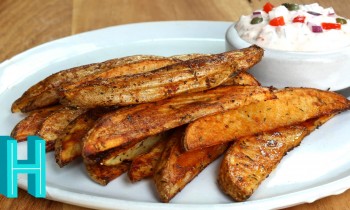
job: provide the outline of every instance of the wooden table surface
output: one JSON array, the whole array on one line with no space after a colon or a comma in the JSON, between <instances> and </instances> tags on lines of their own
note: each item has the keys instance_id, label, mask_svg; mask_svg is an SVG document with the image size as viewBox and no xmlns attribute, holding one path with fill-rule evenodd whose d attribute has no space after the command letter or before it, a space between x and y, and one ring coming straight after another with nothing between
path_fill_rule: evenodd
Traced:
<instances>
[{"instance_id":1,"label":"wooden table surface","mask_svg":"<svg viewBox=\"0 0 350 210\"><path fill-rule=\"evenodd\" d=\"M74 34L105 27L129 23L138 22L172 20L203 20L234 21L238 19L241 14L249 14L253 10L261 7L266 1L250 0L131 0L33 0L29 1L17 0L0 0L0 62L10 58L15 55L33 47L49 41ZM24 190L19 190L19 194L17 199L8 199L0 194L0 209L30 209L71 210L86 209L81 207L43 199L37 199L28 195ZM339 195L331 196L316 201L310 204L305 204L293 207L288 209L350 209L350 190ZM345 16L349 15L350 5L342 0L334 0L332 1L322 0L317 1L323 6L328 7L332 5L338 14ZM286 2L284 0L271 0L270 2L276 5ZM305 0L301 1L293 1L299 3L310 3L315 2L312 0Z\"/></svg>"}]
</instances>

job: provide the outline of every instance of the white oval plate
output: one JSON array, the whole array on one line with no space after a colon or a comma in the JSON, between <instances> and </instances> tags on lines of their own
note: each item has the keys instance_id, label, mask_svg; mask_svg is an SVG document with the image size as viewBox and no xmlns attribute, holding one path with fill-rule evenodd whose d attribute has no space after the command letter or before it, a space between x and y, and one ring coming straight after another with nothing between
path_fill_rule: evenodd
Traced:
<instances>
[{"instance_id":1,"label":"white oval plate","mask_svg":"<svg viewBox=\"0 0 350 210\"><path fill-rule=\"evenodd\" d=\"M186 208L201 209L266 209L281 208L308 202L327 196L341 193L350 187L350 141L348 141L350 134L350 112L346 112L337 116L305 139L300 146L289 153L282 161L277 168L262 184L248 201L239 203L233 202L219 190L216 181L217 171L220 161L215 162L207 168L168 204L164 204L159 202L151 180L146 180L133 184L129 182L127 176L123 175L105 187L98 185L89 179L80 160L62 169L56 165L53 153L47 154L47 198L86 207L104 209L182 209ZM22 53L0 64L0 135L9 135L15 125L24 115L10 113L11 103L22 94L30 86L49 75L60 70L84 64L106 60L112 58L136 54L170 55L188 53L218 53L225 50L225 42L224 38L226 30L231 24L230 22L184 21L174 22L154 22L124 25L83 33L44 44ZM26 159L26 143L19 143L19 158ZM19 176L19 183L20 187L27 189L26 176Z\"/></svg>"}]
</instances>

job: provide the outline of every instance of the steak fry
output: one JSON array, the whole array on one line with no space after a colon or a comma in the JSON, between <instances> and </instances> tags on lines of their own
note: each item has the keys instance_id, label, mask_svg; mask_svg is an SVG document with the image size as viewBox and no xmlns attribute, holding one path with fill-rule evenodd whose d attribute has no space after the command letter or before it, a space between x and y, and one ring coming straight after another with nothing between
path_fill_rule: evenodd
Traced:
<instances>
[{"instance_id":1,"label":"steak fry","mask_svg":"<svg viewBox=\"0 0 350 210\"><path fill-rule=\"evenodd\" d=\"M277 128L299 123L307 120L313 118L342 111L350 108L350 103L346 98L336 93L308 88L287 88L276 92L277 99L273 100L263 101L236 109L210 116L204 117L192 123L187 127L186 134L184 138L184 147L188 150L200 149L206 147L227 142L246 136L250 136L256 133L275 129Z\"/></svg>"},{"instance_id":2,"label":"steak fry","mask_svg":"<svg viewBox=\"0 0 350 210\"><path fill-rule=\"evenodd\" d=\"M15 139L20 142L26 140L28 136L35 135L36 135L45 119L54 112L59 109L63 107L61 106L52 106L54 107L50 107L38 110L31 112L22 120L15 126L11 133L11 137Z\"/></svg>"},{"instance_id":3,"label":"steak fry","mask_svg":"<svg viewBox=\"0 0 350 210\"><path fill-rule=\"evenodd\" d=\"M252 66L261 60L263 54L263 50L257 46L253 46L242 50L227 52L209 56L203 56L181 62L158 69L154 71L138 74L110 78L102 80L94 80L88 81L71 89L65 89L62 93L62 98L61 103L67 105L89 108L101 106L124 105L136 104L157 101L178 95L185 92L196 92L216 87L223 83L229 78L238 75L242 70Z\"/></svg>"},{"instance_id":4,"label":"steak fry","mask_svg":"<svg viewBox=\"0 0 350 210\"><path fill-rule=\"evenodd\" d=\"M153 177L158 194L162 202L168 202L179 192L191 181L205 168L222 154L223 154L226 149L228 145L226 144L209 147L202 150L199 150L187 152L182 151L181 140L184 134L184 129L180 128L175 131L168 141L162 154L155 168L155 171Z\"/></svg>"},{"instance_id":5,"label":"steak fry","mask_svg":"<svg viewBox=\"0 0 350 210\"><path fill-rule=\"evenodd\" d=\"M220 167L218 178L219 185L223 192L231 196L234 201L244 201L248 199L258 187L263 180L275 169L278 164L288 151L299 145L303 138L309 134L332 117L332 115L327 115L316 119L312 119L297 125L294 125L281 128L268 132L263 132L259 134L252 136L240 138L236 141L234 143L225 154Z\"/></svg>"},{"instance_id":6,"label":"steak fry","mask_svg":"<svg viewBox=\"0 0 350 210\"><path fill-rule=\"evenodd\" d=\"M117 69L124 65L128 66L130 64L140 62L149 59L155 60L159 59L163 59L164 57L144 55L134 55L136 56L131 56L109 60L99 63L90 64L76 67L58 72L48 77L29 88L25 93L12 104L11 111L14 112L27 112L51 105L59 102L59 95L58 93L63 84L73 82L77 82L81 80L86 76L108 71L113 71L113 69ZM131 68L126 74L134 74L140 72L134 72ZM142 69L144 68L139 66L138 70Z\"/></svg>"},{"instance_id":7,"label":"steak fry","mask_svg":"<svg viewBox=\"0 0 350 210\"><path fill-rule=\"evenodd\" d=\"M139 141L148 137L162 132L188 123L204 116L220 112L230 109L234 109L241 106L260 101L270 99L275 97L269 88L250 86L226 86L202 92L182 95L169 99L153 103L137 105L137 106L119 111L112 112L100 118L84 138L83 145L83 154L84 158L94 162L103 156L102 152L113 148L120 147Z\"/></svg>"}]
</instances>

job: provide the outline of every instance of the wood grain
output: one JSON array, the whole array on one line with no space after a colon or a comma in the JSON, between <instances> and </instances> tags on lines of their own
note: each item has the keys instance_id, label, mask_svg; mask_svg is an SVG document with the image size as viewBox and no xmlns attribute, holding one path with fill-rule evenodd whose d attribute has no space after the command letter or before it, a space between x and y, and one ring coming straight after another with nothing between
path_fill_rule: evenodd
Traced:
<instances>
[{"instance_id":1,"label":"wood grain","mask_svg":"<svg viewBox=\"0 0 350 210\"><path fill-rule=\"evenodd\" d=\"M205 20L234 21L238 19L240 15L249 13L265 4L265 1L257 0L144 0L33 0L29 1L17 0L0 0L0 62L10 58L19 53L43 43L63 37L82 32L110 26L138 22L174 20ZM36 199L29 195L24 190L19 190L19 194L18 199L8 199L0 194L0 209L14 209L23 210L32 209L65 210L81 210L86 208L71 205L59 202L42 199ZM316 201L310 204L304 204L289 208L289 210L344 209L350 209L350 189L344 193L334 196L330 196ZM350 4L342 0L319 0L318 2L325 7L332 6L340 15L349 17ZM271 0L270 2L276 5L286 2L284 0ZM298 3L313 3L315 0L301 0L299 1L292 1Z\"/></svg>"},{"instance_id":2,"label":"wood grain","mask_svg":"<svg viewBox=\"0 0 350 210\"><path fill-rule=\"evenodd\" d=\"M62 37L71 35L72 4L70 0L53 0L47 1L39 0L25 1L1 0L0 3L0 62L13 56L23 51L43 43Z\"/></svg>"}]
</instances>

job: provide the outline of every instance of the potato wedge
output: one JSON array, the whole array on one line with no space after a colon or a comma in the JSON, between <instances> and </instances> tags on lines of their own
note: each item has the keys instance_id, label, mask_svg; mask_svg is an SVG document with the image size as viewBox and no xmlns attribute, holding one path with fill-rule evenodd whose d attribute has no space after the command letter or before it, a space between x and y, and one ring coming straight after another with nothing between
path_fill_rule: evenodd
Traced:
<instances>
[{"instance_id":1,"label":"potato wedge","mask_svg":"<svg viewBox=\"0 0 350 210\"><path fill-rule=\"evenodd\" d=\"M260 83L250 74L244 71L247 69L243 69L245 70L238 75L230 78L221 85L243 85L260 86ZM195 54L190 54L176 55L169 57L172 58L179 59L183 61L196 58L203 56L210 56L210 54L203 54L193 53ZM240 59L238 55L237 54L237 59Z\"/></svg>"},{"instance_id":2,"label":"potato wedge","mask_svg":"<svg viewBox=\"0 0 350 210\"><path fill-rule=\"evenodd\" d=\"M48 152L53 150L55 146L55 141L61 134L65 128L72 121L80 115L87 111L84 109L80 109L65 107L62 108L58 110L57 110L48 116L41 125L40 129L37 133L37 135L44 139L46 142L46 151Z\"/></svg>"},{"instance_id":3,"label":"potato wedge","mask_svg":"<svg viewBox=\"0 0 350 210\"><path fill-rule=\"evenodd\" d=\"M29 88L25 93L12 104L11 111L14 112L27 112L44 107L57 103L58 103L59 99L58 92L62 85L69 82L76 82L89 75L96 74L101 72L110 71L123 65L128 65L132 63L142 62L143 60L152 59L161 59L165 57L145 55L136 55L134 56L130 56L109 60L99 63L90 64L76 67L58 72L48 77ZM135 71L134 73L132 69L126 73L129 74L139 73ZM141 69L144 67L140 67L137 69Z\"/></svg>"},{"instance_id":4,"label":"potato wedge","mask_svg":"<svg viewBox=\"0 0 350 210\"><path fill-rule=\"evenodd\" d=\"M93 126L97 119L110 110L111 109L94 109L86 112L77 117L76 119L69 123L67 127L64 130L58 137L55 142L55 154L56 162L61 168L74 160L79 157L81 157L81 146L83 139L86 134Z\"/></svg>"},{"instance_id":5,"label":"potato wedge","mask_svg":"<svg viewBox=\"0 0 350 210\"><path fill-rule=\"evenodd\" d=\"M135 158L140 155L148 152L157 142L162 141L167 137L167 133L161 133L156 135L148 137L142 140L143 141L136 142L133 144L128 144L127 146L114 148L104 152L102 156L101 154L101 159L97 159L100 164L108 166L117 165L123 162L127 161L131 161Z\"/></svg>"},{"instance_id":6,"label":"potato wedge","mask_svg":"<svg viewBox=\"0 0 350 210\"><path fill-rule=\"evenodd\" d=\"M233 143L225 154L221 164L218 177L218 181L220 188L234 200L237 201L244 201L248 199L258 187L263 180L276 168L278 164L288 151L299 145L302 140L309 134L332 117L332 115L327 115L316 119L312 119L297 125L294 125L281 128L268 132L263 132L259 134L252 136L240 138Z\"/></svg>"},{"instance_id":7,"label":"potato wedge","mask_svg":"<svg viewBox=\"0 0 350 210\"><path fill-rule=\"evenodd\" d=\"M141 180L145 178L153 176L154 170L156 166L156 165L159 160L167 142L167 141L163 140L158 142L151 148L151 149L148 153L140 155L133 159L131 163L130 167L128 171L128 176L131 182L136 182Z\"/></svg>"},{"instance_id":8,"label":"potato wedge","mask_svg":"<svg viewBox=\"0 0 350 210\"><path fill-rule=\"evenodd\" d=\"M99 184L104 186L106 185L113 180L117 178L128 170L130 163L131 162L125 162L118 165L112 166L106 166L98 164L85 164L85 166L87 173L92 180Z\"/></svg>"},{"instance_id":9,"label":"potato wedge","mask_svg":"<svg viewBox=\"0 0 350 210\"><path fill-rule=\"evenodd\" d=\"M182 149L181 140L184 134L184 130L185 129L181 128L176 130L172 136L168 140L160 159L156 165L154 173L153 178L159 197L162 202L168 202L179 192L191 181L205 168L222 154L223 154L229 144L218 145L200 150L185 152Z\"/></svg>"},{"instance_id":10,"label":"potato wedge","mask_svg":"<svg viewBox=\"0 0 350 210\"><path fill-rule=\"evenodd\" d=\"M226 112L202 118L192 123L187 127L186 134L184 138L184 147L188 150L194 150L227 142L245 136L249 136L264 131L272 130L277 128L299 123L307 120L313 118L342 111L350 108L350 104L346 98L336 93L308 88L287 88L276 92L277 99L273 100L263 101L246 106L241 107L235 110L230 110Z\"/></svg>"},{"instance_id":11,"label":"potato wedge","mask_svg":"<svg viewBox=\"0 0 350 210\"><path fill-rule=\"evenodd\" d=\"M143 104L121 111L112 112L100 118L84 139L83 144L83 155L85 159L89 159L95 163L94 159L101 158L103 151L137 142L149 136L155 135L162 132L188 123L204 116L220 112L263 100L271 99L275 97L271 90L267 88L255 86L225 86L202 92L183 95L154 103Z\"/></svg>"},{"instance_id":12,"label":"potato wedge","mask_svg":"<svg viewBox=\"0 0 350 210\"><path fill-rule=\"evenodd\" d=\"M250 74L246 72L243 72L238 75L234 77L230 78L221 85L238 85L255 86L260 86L260 84L258 80Z\"/></svg>"},{"instance_id":13,"label":"potato wedge","mask_svg":"<svg viewBox=\"0 0 350 210\"><path fill-rule=\"evenodd\" d=\"M83 85L87 82L95 80L100 81L110 78L126 75L131 75L136 74L153 71L153 70L177 63L178 63L182 60L171 58L162 57L160 58L156 57L154 58L150 57L150 58L140 60L133 62L129 62L122 65L117 66L108 70L96 73L86 76L79 80L67 84L63 84L60 91L64 91L76 88Z\"/></svg>"},{"instance_id":14,"label":"potato wedge","mask_svg":"<svg viewBox=\"0 0 350 210\"><path fill-rule=\"evenodd\" d=\"M135 104L158 101L167 98L175 96L185 92L196 92L217 87L231 77L235 76L248 66L251 67L261 60L263 54L263 50L257 46L253 46L242 50L233 51L209 56L203 56L160 68L154 71L140 74L122 76L101 80L92 80L85 83L72 89L67 89L62 92L62 98L61 103L66 105L90 108L101 106L122 105L126 105Z\"/></svg>"},{"instance_id":15,"label":"potato wedge","mask_svg":"<svg viewBox=\"0 0 350 210\"><path fill-rule=\"evenodd\" d=\"M22 120L15 126L11 133L11 137L15 139L20 142L26 140L28 136L32 135L36 135L40 128L42 124L48 116L57 110L63 107L61 106L52 106L54 107L50 107L38 110L31 112Z\"/></svg>"},{"instance_id":16,"label":"potato wedge","mask_svg":"<svg viewBox=\"0 0 350 210\"><path fill-rule=\"evenodd\" d=\"M190 54L183 54L170 56L170 58L178 59L184 61L200 57L205 56L209 56L212 54L203 54L197 53L194 53Z\"/></svg>"}]
</instances>

